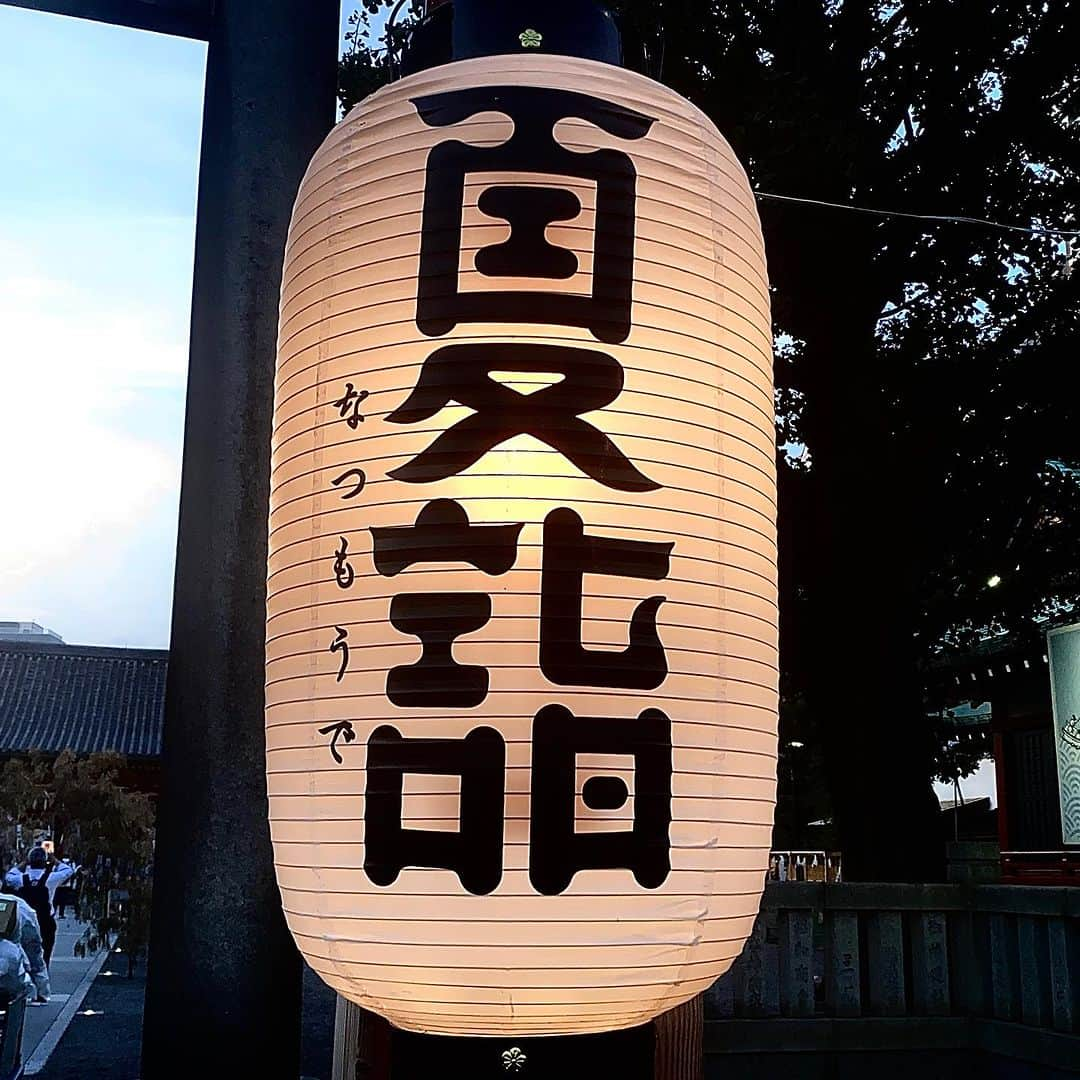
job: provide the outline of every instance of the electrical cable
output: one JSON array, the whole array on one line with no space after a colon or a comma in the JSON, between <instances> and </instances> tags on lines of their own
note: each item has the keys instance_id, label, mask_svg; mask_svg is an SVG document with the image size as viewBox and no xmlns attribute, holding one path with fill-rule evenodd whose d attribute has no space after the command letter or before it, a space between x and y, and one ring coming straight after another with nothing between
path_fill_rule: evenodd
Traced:
<instances>
[{"instance_id":1,"label":"electrical cable","mask_svg":"<svg viewBox=\"0 0 1080 1080\"><path fill-rule=\"evenodd\" d=\"M960 215L921 214L909 212L888 210L834 202L804 197L799 197L755 190L754 194L759 198L811 205L883 217L891 217L933 222L966 224L1025 234L1064 237L1080 237L1080 229L1037 228L998 222L982 218Z\"/></svg>"}]
</instances>

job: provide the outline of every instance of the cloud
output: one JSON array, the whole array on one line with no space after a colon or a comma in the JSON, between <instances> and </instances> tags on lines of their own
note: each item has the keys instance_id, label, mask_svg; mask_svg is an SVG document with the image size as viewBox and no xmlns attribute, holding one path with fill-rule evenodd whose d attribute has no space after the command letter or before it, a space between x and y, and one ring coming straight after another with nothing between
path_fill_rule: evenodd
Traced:
<instances>
[{"instance_id":1,"label":"cloud","mask_svg":"<svg viewBox=\"0 0 1080 1080\"><path fill-rule=\"evenodd\" d=\"M151 309L128 310L121 301L64 280L32 273L0 275L0 437L4 450L0 479L0 503L5 509L0 538L0 617L45 620L70 640L135 640L136 625L123 625L124 612L139 611L138 630L160 645L167 639L179 474L179 459L186 360L184 343L159 330ZM147 567L156 567L162 579L147 593ZM14 265L0 249L0 267Z\"/></svg>"},{"instance_id":2,"label":"cloud","mask_svg":"<svg viewBox=\"0 0 1080 1080\"><path fill-rule=\"evenodd\" d=\"M4 168L0 170L0 584L0 618L37 618L74 642L163 646L168 641L176 531L205 44L0 6L0 38L6 48L0 71Z\"/></svg>"}]
</instances>

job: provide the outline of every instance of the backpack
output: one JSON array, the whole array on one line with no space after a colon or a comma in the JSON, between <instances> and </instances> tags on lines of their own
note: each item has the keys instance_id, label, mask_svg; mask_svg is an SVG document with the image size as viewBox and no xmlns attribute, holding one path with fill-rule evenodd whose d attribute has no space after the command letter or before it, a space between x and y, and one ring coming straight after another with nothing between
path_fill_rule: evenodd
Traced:
<instances>
[{"instance_id":1,"label":"backpack","mask_svg":"<svg viewBox=\"0 0 1080 1080\"><path fill-rule=\"evenodd\" d=\"M53 920L51 896L47 884L52 868L48 867L36 882L32 882L28 872L24 872L22 886L18 889L17 894L28 903L38 917L39 925L43 925Z\"/></svg>"}]
</instances>

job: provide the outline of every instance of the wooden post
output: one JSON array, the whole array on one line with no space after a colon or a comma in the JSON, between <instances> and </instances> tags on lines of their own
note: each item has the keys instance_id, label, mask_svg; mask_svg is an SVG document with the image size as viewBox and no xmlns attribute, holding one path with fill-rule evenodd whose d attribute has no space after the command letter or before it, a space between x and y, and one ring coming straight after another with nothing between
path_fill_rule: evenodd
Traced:
<instances>
[{"instance_id":1,"label":"wooden post","mask_svg":"<svg viewBox=\"0 0 1080 1080\"><path fill-rule=\"evenodd\" d=\"M813 1016L815 1007L813 975L813 912L809 910L789 910L779 912L781 1011L785 1017L802 1018Z\"/></svg>"},{"instance_id":2,"label":"wooden post","mask_svg":"<svg viewBox=\"0 0 1080 1080\"><path fill-rule=\"evenodd\" d=\"M869 992L871 1012L877 1016L903 1016L906 1011L905 976L902 917L899 911L875 911L869 918L867 934L869 973Z\"/></svg>"},{"instance_id":3,"label":"wooden post","mask_svg":"<svg viewBox=\"0 0 1080 1080\"><path fill-rule=\"evenodd\" d=\"M1051 1011L1051 999L1045 919L1027 915L1017 916L1017 944L1020 961L1018 967L1021 1019L1024 1024L1039 1027L1049 1022Z\"/></svg>"},{"instance_id":4,"label":"wooden post","mask_svg":"<svg viewBox=\"0 0 1080 1080\"><path fill-rule=\"evenodd\" d=\"M1016 1000L1018 995L1014 992L1014 986L1018 984L1015 923L1007 914L995 912L989 917L990 937L992 1011L995 1018L1006 1020L1016 1020Z\"/></svg>"},{"instance_id":5,"label":"wooden post","mask_svg":"<svg viewBox=\"0 0 1080 1080\"><path fill-rule=\"evenodd\" d=\"M699 995L690 1001L662 1015L654 1022L655 1034L654 1080L704 1080L703 1038L704 1028L704 995Z\"/></svg>"},{"instance_id":6,"label":"wooden post","mask_svg":"<svg viewBox=\"0 0 1080 1080\"><path fill-rule=\"evenodd\" d=\"M1047 930L1050 976L1050 988L1053 1028L1060 1032L1072 1032L1080 1014L1080 997L1077 993L1076 975L1070 968L1068 925L1064 917L1051 917L1048 922Z\"/></svg>"},{"instance_id":7,"label":"wooden post","mask_svg":"<svg viewBox=\"0 0 1080 1080\"><path fill-rule=\"evenodd\" d=\"M365 1022L370 1015L338 995L336 999L332 1068L332 1080L357 1080L363 1030Z\"/></svg>"},{"instance_id":8,"label":"wooden post","mask_svg":"<svg viewBox=\"0 0 1080 1080\"><path fill-rule=\"evenodd\" d=\"M188 1076L257 1076L262 1080L297 1080L300 1051L301 964L283 915L274 873L267 811L264 706L265 583L274 367L282 257L295 194L312 153L333 123L340 7L329 0L217 0L210 25L198 199L190 355L176 569L141 1075L151 1080Z\"/></svg>"},{"instance_id":9,"label":"wooden post","mask_svg":"<svg viewBox=\"0 0 1080 1080\"><path fill-rule=\"evenodd\" d=\"M945 1016L950 1014L951 999L950 994L946 915L942 912L921 912L913 917L911 925L911 946L913 1002L917 1016Z\"/></svg>"},{"instance_id":10,"label":"wooden post","mask_svg":"<svg viewBox=\"0 0 1080 1080\"><path fill-rule=\"evenodd\" d=\"M831 1015L842 1018L860 1017L862 1011L859 934L859 916L857 911L833 911L825 911L828 922L827 931L826 980L826 1002Z\"/></svg>"},{"instance_id":11,"label":"wooden post","mask_svg":"<svg viewBox=\"0 0 1080 1080\"><path fill-rule=\"evenodd\" d=\"M778 1017L780 1013L779 982L775 964L771 963L770 948L768 941L770 923L776 924L777 913L763 910L757 918L751 935L738 962L737 971L736 999L734 1003L734 1014L738 1017L755 1018Z\"/></svg>"}]
</instances>

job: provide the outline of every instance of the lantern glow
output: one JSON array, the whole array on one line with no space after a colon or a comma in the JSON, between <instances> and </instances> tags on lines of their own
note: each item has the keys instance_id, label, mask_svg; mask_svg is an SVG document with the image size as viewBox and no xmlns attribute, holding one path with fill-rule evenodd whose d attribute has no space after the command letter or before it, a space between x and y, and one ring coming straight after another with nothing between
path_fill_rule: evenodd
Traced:
<instances>
[{"instance_id":1,"label":"lantern glow","mask_svg":"<svg viewBox=\"0 0 1080 1080\"><path fill-rule=\"evenodd\" d=\"M297 197L283 277L272 461L266 687L268 790L277 875L290 928L308 962L339 993L408 1030L473 1035L586 1033L638 1025L700 993L730 966L753 927L767 866L775 791L777 723L775 464L769 300L762 241L752 191L729 146L697 108L648 78L590 60L530 53L457 62L392 83L356 107L317 151Z\"/></svg>"}]
</instances>

